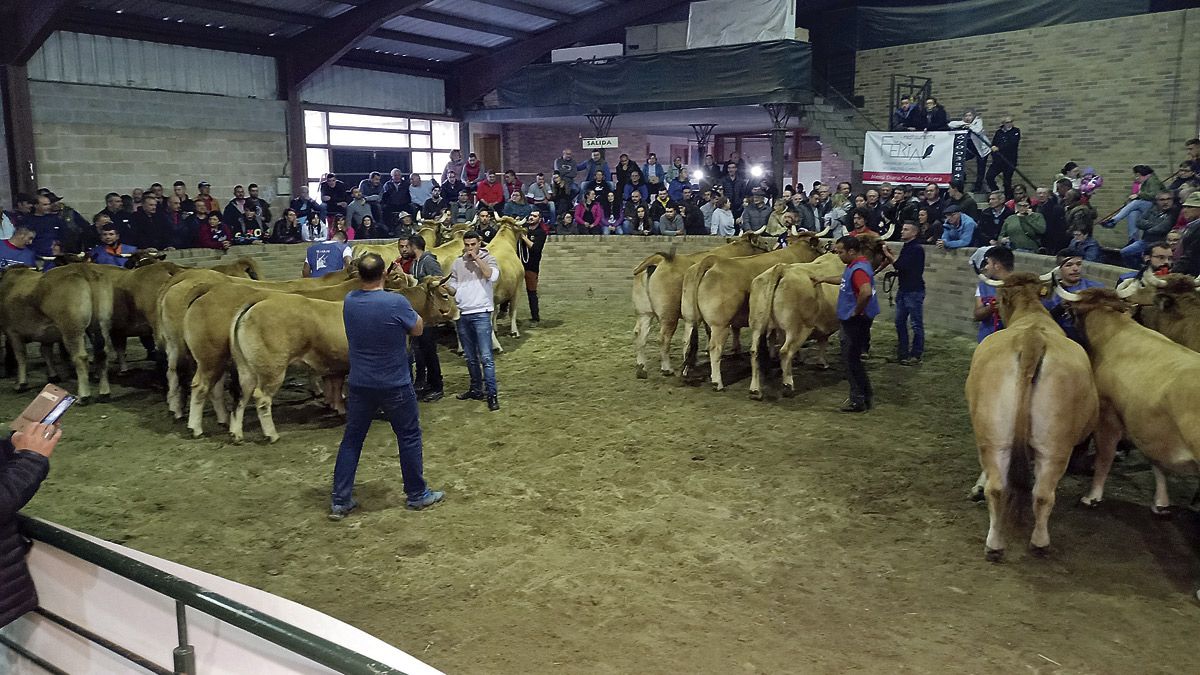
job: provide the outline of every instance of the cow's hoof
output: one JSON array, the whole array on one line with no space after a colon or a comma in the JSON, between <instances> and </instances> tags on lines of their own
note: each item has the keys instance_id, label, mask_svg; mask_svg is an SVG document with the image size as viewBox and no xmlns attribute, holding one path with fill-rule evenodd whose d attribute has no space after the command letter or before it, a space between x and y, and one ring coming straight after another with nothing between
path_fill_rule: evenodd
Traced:
<instances>
[{"instance_id":1,"label":"cow's hoof","mask_svg":"<svg viewBox=\"0 0 1200 675\"><path fill-rule=\"evenodd\" d=\"M998 563L1003 561L1004 553L1004 549L993 549L985 547L985 559L989 562Z\"/></svg>"},{"instance_id":2,"label":"cow's hoof","mask_svg":"<svg viewBox=\"0 0 1200 675\"><path fill-rule=\"evenodd\" d=\"M722 384L716 383L710 383L713 390L713 391L720 392L724 390L724 386Z\"/></svg>"},{"instance_id":3,"label":"cow's hoof","mask_svg":"<svg viewBox=\"0 0 1200 675\"><path fill-rule=\"evenodd\" d=\"M644 365L638 365L636 371L636 379L647 379L648 375L647 370Z\"/></svg>"},{"instance_id":4,"label":"cow's hoof","mask_svg":"<svg viewBox=\"0 0 1200 675\"><path fill-rule=\"evenodd\" d=\"M1030 545L1030 551L1032 555L1038 558L1045 559L1050 556L1050 547L1049 545L1042 547L1043 546Z\"/></svg>"},{"instance_id":5,"label":"cow's hoof","mask_svg":"<svg viewBox=\"0 0 1200 675\"><path fill-rule=\"evenodd\" d=\"M22 393L28 391L30 388L28 383L20 383L15 386L15 393Z\"/></svg>"},{"instance_id":6,"label":"cow's hoof","mask_svg":"<svg viewBox=\"0 0 1200 675\"><path fill-rule=\"evenodd\" d=\"M274 435L276 436L269 436L268 435L267 440L269 444L273 444L279 441L280 440L280 436L278 435Z\"/></svg>"},{"instance_id":7,"label":"cow's hoof","mask_svg":"<svg viewBox=\"0 0 1200 675\"><path fill-rule=\"evenodd\" d=\"M53 384L57 384L61 382L62 378L58 376L47 376L47 382Z\"/></svg>"},{"instance_id":8,"label":"cow's hoof","mask_svg":"<svg viewBox=\"0 0 1200 675\"><path fill-rule=\"evenodd\" d=\"M793 385L783 384L781 391L781 395L785 398L792 398L796 396L796 393Z\"/></svg>"},{"instance_id":9,"label":"cow's hoof","mask_svg":"<svg viewBox=\"0 0 1200 675\"><path fill-rule=\"evenodd\" d=\"M764 397L761 391L757 390L751 390L749 393L749 399L757 401L762 401Z\"/></svg>"},{"instance_id":10,"label":"cow's hoof","mask_svg":"<svg viewBox=\"0 0 1200 675\"><path fill-rule=\"evenodd\" d=\"M76 404L83 406L88 406L91 402L90 397L80 397L76 399Z\"/></svg>"},{"instance_id":11,"label":"cow's hoof","mask_svg":"<svg viewBox=\"0 0 1200 675\"><path fill-rule=\"evenodd\" d=\"M101 403L108 403L111 399L111 393L102 393L97 396L97 401Z\"/></svg>"},{"instance_id":12,"label":"cow's hoof","mask_svg":"<svg viewBox=\"0 0 1200 675\"><path fill-rule=\"evenodd\" d=\"M199 429L191 429L193 439L197 439L202 438L204 434L203 430Z\"/></svg>"},{"instance_id":13,"label":"cow's hoof","mask_svg":"<svg viewBox=\"0 0 1200 675\"><path fill-rule=\"evenodd\" d=\"M674 371L669 369L660 369L660 374L664 377L670 377L675 375Z\"/></svg>"},{"instance_id":14,"label":"cow's hoof","mask_svg":"<svg viewBox=\"0 0 1200 675\"><path fill-rule=\"evenodd\" d=\"M1080 499L1080 505L1086 508L1090 509L1094 509L1100 506L1103 502L1103 498L1091 499L1085 496Z\"/></svg>"},{"instance_id":15,"label":"cow's hoof","mask_svg":"<svg viewBox=\"0 0 1200 675\"><path fill-rule=\"evenodd\" d=\"M520 334L516 332L511 332L509 335L511 338L518 339L520 338Z\"/></svg>"},{"instance_id":16,"label":"cow's hoof","mask_svg":"<svg viewBox=\"0 0 1200 675\"><path fill-rule=\"evenodd\" d=\"M985 500L984 487L976 485L969 491L969 499L974 502L980 502Z\"/></svg>"},{"instance_id":17,"label":"cow's hoof","mask_svg":"<svg viewBox=\"0 0 1200 675\"><path fill-rule=\"evenodd\" d=\"M1155 518L1163 520L1171 520L1174 516L1174 511L1171 506L1165 506L1151 505L1151 512Z\"/></svg>"}]
</instances>

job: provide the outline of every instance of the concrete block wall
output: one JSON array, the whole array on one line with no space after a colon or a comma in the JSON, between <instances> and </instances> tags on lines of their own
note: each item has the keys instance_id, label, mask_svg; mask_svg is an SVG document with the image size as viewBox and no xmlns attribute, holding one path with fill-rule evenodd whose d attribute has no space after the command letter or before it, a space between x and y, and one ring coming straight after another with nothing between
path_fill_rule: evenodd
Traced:
<instances>
[{"instance_id":1,"label":"concrete block wall","mask_svg":"<svg viewBox=\"0 0 1200 675\"><path fill-rule=\"evenodd\" d=\"M1200 61L1200 9L1190 9L861 51L856 60L856 93L866 98L865 114L882 126L887 124L891 75L915 75L933 78L933 92L954 120L972 106L982 114L988 136L996 131L1003 115L1011 115L1022 132L1019 167L1034 181L1047 184L1068 160L1096 167L1107 182L1092 201L1102 216L1121 206L1128 194L1133 164L1150 164L1165 178L1186 155L1183 143L1200 130L1200 78L1195 65ZM1104 230L1098 236L1124 237ZM1102 240L1109 246L1121 242Z\"/></svg>"},{"instance_id":2,"label":"concrete block wall","mask_svg":"<svg viewBox=\"0 0 1200 675\"><path fill-rule=\"evenodd\" d=\"M196 184L203 179L213 184L212 194L223 204L232 198L233 185L258 183L267 199L275 197L276 178L288 174L284 102L100 86L30 81L37 165L40 186L48 186L87 216L103 207L103 196L111 190L127 194L134 188L161 182L168 188L176 180L186 181L189 195L196 195ZM273 199L276 208L283 200Z\"/></svg>"},{"instance_id":3,"label":"concrete block wall","mask_svg":"<svg viewBox=\"0 0 1200 675\"><path fill-rule=\"evenodd\" d=\"M592 137L595 133L583 119L578 127L542 126L535 123L517 125L513 124L501 125L503 169L513 169L522 174L546 173L549 180L554 160L561 156L563 148L571 148L577 161L585 161L590 155L590 151L582 151L580 137ZM609 135L620 138L620 148L606 150L606 157L611 167L615 164L621 153L628 153L631 159L640 165L645 159L648 145L647 134L643 131L624 129L612 129ZM666 166L670 158L659 157L659 161Z\"/></svg>"}]
</instances>

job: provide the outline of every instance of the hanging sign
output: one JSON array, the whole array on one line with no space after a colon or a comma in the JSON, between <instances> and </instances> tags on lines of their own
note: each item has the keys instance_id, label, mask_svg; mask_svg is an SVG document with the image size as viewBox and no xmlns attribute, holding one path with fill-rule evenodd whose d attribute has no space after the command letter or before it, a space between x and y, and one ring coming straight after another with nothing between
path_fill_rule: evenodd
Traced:
<instances>
[{"instance_id":1,"label":"hanging sign","mask_svg":"<svg viewBox=\"0 0 1200 675\"><path fill-rule=\"evenodd\" d=\"M591 150L613 148L618 148L618 137L600 137L598 138L586 138L582 139L582 148L586 150Z\"/></svg>"},{"instance_id":2,"label":"hanging sign","mask_svg":"<svg viewBox=\"0 0 1200 675\"><path fill-rule=\"evenodd\" d=\"M935 183L944 187L954 180L962 180L967 139L965 133L957 132L867 132L863 165L862 182L871 184L885 182L897 184L916 184Z\"/></svg>"}]
</instances>

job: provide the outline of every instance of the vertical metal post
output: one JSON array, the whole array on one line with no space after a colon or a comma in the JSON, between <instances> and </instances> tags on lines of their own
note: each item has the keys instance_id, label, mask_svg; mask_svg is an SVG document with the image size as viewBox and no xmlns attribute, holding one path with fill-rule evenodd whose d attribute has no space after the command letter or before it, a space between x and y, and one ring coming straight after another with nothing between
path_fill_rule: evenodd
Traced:
<instances>
[{"instance_id":1,"label":"vertical metal post","mask_svg":"<svg viewBox=\"0 0 1200 675\"><path fill-rule=\"evenodd\" d=\"M772 184L778 196L782 194L785 159L785 148L788 125L796 112L796 107L790 103L768 103L763 105L772 120L771 143Z\"/></svg>"},{"instance_id":2,"label":"vertical metal post","mask_svg":"<svg viewBox=\"0 0 1200 675\"><path fill-rule=\"evenodd\" d=\"M186 607L181 601L176 601L176 610L178 645L173 651L174 663L174 671L176 675L196 675L196 668L194 647L188 644L186 611Z\"/></svg>"},{"instance_id":3,"label":"vertical metal post","mask_svg":"<svg viewBox=\"0 0 1200 675\"><path fill-rule=\"evenodd\" d=\"M698 159L697 164L702 164L707 153L708 155L708 143L712 135L714 128L718 125L709 123L694 123L689 125L693 129L698 151ZM711 180L715 180L716 177L707 177Z\"/></svg>"}]
</instances>

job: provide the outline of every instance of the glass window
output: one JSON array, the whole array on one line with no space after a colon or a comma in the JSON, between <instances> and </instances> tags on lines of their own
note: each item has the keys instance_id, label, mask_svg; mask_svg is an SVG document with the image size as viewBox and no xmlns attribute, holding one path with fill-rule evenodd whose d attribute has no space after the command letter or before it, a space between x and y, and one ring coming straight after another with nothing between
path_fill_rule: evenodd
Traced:
<instances>
[{"instance_id":1,"label":"glass window","mask_svg":"<svg viewBox=\"0 0 1200 675\"><path fill-rule=\"evenodd\" d=\"M306 153L308 178L319 178L324 174L330 171L329 151L323 148L313 148L309 147Z\"/></svg>"},{"instance_id":2,"label":"glass window","mask_svg":"<svg viewBox=\"0 0 1200 675\"><path fill-rule=\"evenodd\" d=\"M437 177L440 183L441 179L440 172L444 170L445 167L450 160L450 153L446 152L434 152L432 155L432 160L434 168L440 173Z\"/></svg>"},{"instance_id":3,"label":"glass window","mask_svg":"<svg viewBox=\"0 0 1200 675\"><path fill-rule=\"evenodd\" d=\"M411 119L411 130L416 131L430 131L430 120L420 119Z\"/></svg>"},{"instance_id":4,"label":"glass window","mask_svg":"<svg viewBox=\"0 0 1200 675\"><path fill-rule=\"evenodd\" d=\"M432 154L428 152L413 152L411 155L412 169L414 173L418 173L427 177L433 175L433 165Z\"/></svg>"},{"instance_id":5,"label":"glass window","mask_svg":"<svg viewBox=\"0 0 1200 675\"><path fill-rule=\"evenodd\" d=\"M406 118L400 118L370 115L339 113L329 113L329 126L361 127L394 130L408 130L410 121Z\"/></svg>"},{"instance_id":6,"label":"glass window","mask_svg":"<svg viewBox=\"0 0 1200 675\"><path fill-rule=\"evenodd\" d=\"M411 144L413 148L420 148L427 149L431 147L431 137L427 135L414 133L410 135Z\"/></svg>"},{"instance_id":7,"label":"glass window","mask_svg":"<svg viewBox=\"0 0 1200 675\"><path fill-rule=\"evenodd\" d=\"M459 148L459 124L455 122L432 121L432 129L433 147L441 149L454 149Z\"/></svg>"},{"instance_id":8,"label":"glass window","mask_svg":"<svg viewBox=\"0 0 1200 675\"><path fill-rule=\"evenodd\" d=\"M305 137L307 144L326 144L328 141L327 137L326 116L325 112L313 111L304 111Z\"/></svg>"},{"instance_id":9,"label":"glass window","mask_svg":"<svg viewBox=\"0 0 1200 675\"><path fill-rule=\"evenodd\" d=\"M377 148L407 148L409 144L409 134L371 131L330 129L330 144L335 146Z\"/></svg>"},{"instance_id":10,"label":"glass window","mask_svg":"<svg viewBox=\"0 0 1200 675\"><path fill-rule=\"evenodd\" d=\"M312 200L320 201L320 182L308 182L309 191L309 195Z\"/></svg>"}]
</instances>

